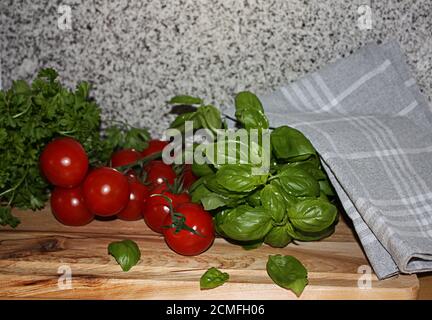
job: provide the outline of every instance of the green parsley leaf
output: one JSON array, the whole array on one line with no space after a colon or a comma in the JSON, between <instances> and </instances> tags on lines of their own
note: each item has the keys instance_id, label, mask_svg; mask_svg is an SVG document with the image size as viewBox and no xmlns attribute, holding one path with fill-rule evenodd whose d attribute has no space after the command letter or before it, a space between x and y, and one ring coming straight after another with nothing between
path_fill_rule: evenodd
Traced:
<instances>
[{"instance_id":1,"label":"green parsley leaf","mask_svg":"<svg viewBox=\"0 0 432 320\"><path fill-rule=\"evenodd\" d=\"M11 209L7 207L0 207L0 225L3 226L9 225L10 226L14 228L20 223L20 220L12 215L11 213Z\"/></svg>"}]
</instances>

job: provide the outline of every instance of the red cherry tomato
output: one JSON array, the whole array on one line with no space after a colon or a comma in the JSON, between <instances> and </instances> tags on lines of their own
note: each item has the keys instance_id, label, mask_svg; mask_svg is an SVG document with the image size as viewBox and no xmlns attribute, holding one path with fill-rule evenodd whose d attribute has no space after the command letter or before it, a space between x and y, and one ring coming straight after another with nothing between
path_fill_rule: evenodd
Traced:
<instances>
[{"instance_id":1,"label":"red cherry tomato","mask_svg":"<svg viewBox=\"0 0 432 320\"><path fill-rule=\"evenodd\" d=\"M181 255L191 256L200 254L208 249L213 243L215 236L215 231L212 216L207 212L200 205L192 203L186 203L178 206L175 210L177 213L181 213L185 219L185 224L197 232L197 234L185 229L180 230L178 233L175 232L176 228L172 227L163 229L163 232L166 242L171 249ZM171 215L167 215L164 221L164 225L170 225L172 222Z\"/></svg>"},{"instance_id":2,"label":"red cherry tomato","mask_svg":"<svg viewBox=\"0 0 432 320\"><path fill-rule=\"evenodd\" d=\"M144 207L144 203L145 203L148 197L150 192L148 188L144 185L138 181L133 179L129 179L129 186L130 190L129 201L127 205L117 216L121 219L130 221L142 219L142 212Z\"/></svg>"},{"instance_id":3,"label":"red cherry tomato","mask_svg":"<svg viewBox=\"0 0 432 320\"><path fill-rule=\"evenodd\" d=\"M151 189L150 194L150 195L161 194L171 199L173 208L174 208L181 204L186 203L191 201L191 197L188 193L184 192L180 193L174 193L169 191L169 188L167 184L160 184L162 185L158 185Z\"/></svg>"},{"instance_id":4,"label":"red cherry tomato","mask_svg":"<svg viewBox=\"0 0 432 320\"><path fill-rule=\"evenodd\" d=\"M88 157L82 145L76 140L69 138L58 138L49 143L44 149L40 157L40 167L42 172L49 182L56 186L67 188L71 188L79 185L85 177L88 169Z\"/></svg>"},{"instance_id":5,"label":"red cherry tomato","mask_svg":"<svg viewBox=\"0 0 432 320\"><path fill-rule=\"evenodd\" d=\"M83 184L83 192L85 204L90 211L96 215L103 216L111 216L115 215L125 208L129 201L129 195L130 193L128 179L118 171L112 168L102 167L91 171L86 178Z\"/></svg>"},{"instance_id":6,"label":"red cherry tomato","mask_svg":"<svg viewBox=\"0 0 432 320\"><path fill-rule=\"evenodd\" d=\"M125 174L125 176L129 179L130 179L134 180L139 181L137 173L132 169L129 169Z\"/></svg>"},{"instance_id":7,"label":"red cherry tomato","mask_svg":"<svg viewBox=\"0 0 432 320\"><path fill-rule=\"evenodd\" d=\"M152 186L150 191L150 195L155 194L162 194L168 191L169 191L169 184L165 183L161 184L159 184Z\"/></svg>"},{"instance_id":8,"label":"red cherry tomato","mask_svg":"<svg viewBox=\"0 0 432 320\"><path fill-rule=\"evenodd\" d=\"M141 154L143 157L148 156L155 153L160 152L169 144L169 141L155 140L150 140L146 149L141 152Z\"/></svg>"},{"instance_id":9,"label":"red cherry tomato","mask_svg":"<svg viewBox=\"0 0 432 320\"><path fill-rule=\"evenodd\" d=\"M189 189L192 184L199 179L198 178L198 177L193 174L192 169L192 165L190 164L185 164L183 168L183 186L184 188Z\"/></svg>"},{"instance_id":10,"label":"red cherry tomato","mask_svg":"<svg viewBox=\"0 0 432 320\"><path fill-rule=\"evenodd\" d=\"M141 154L137 151L133 149L125 149L117 151L116 152L112 154L111 161L111 166L113 167L117 167L127 165L135 162L141 158Z\"/></svg>"},{"instance_id":11,"label":"red cherry tomato","mask_svg":"<svg viewBox=\"0 0 432 320\"><path fill-rule=\"evenodd\" d=\"M170 211L169 202L168 200L161 196L149 196L147 200L144 204L142 213L147 226L155 232L162 233L163 228L162 228L164 220ZM152 190L151 195L161 194L170 199L172 203L173 208L175 208L181 204L185 203L190 202L191 198L187 193L176 194L166 191L165 185L161 185Z\"/></svg>"},{"instance_id":12,"label":"red cherry tomato","mask_svg":"<svg viewBox=\"0 0 432 320\"><path fill-rule=\"evenodd\" d=\"M50 200L52 213L57 219L57 220L66 225L71 226L82 226L87 224L93 220L94 216L87 208L84 203L81 185L77 187L68 189L66 188L57 187L52 191Z\"/></svg>"},{"instance_id":13,"label":"red cherry tomato","mask_svg":"<svg viewBox=\"0 0 432 320\"><path fill-rule=\"evenodd\" d=\"M155 186L155 185L168 183L169 184L173 184L177 175L171 166L166 164L159 160L153 160L144 167L144 169L147 173L146 181L150 183L151 185Z\"/></svg>"}]
</instances>

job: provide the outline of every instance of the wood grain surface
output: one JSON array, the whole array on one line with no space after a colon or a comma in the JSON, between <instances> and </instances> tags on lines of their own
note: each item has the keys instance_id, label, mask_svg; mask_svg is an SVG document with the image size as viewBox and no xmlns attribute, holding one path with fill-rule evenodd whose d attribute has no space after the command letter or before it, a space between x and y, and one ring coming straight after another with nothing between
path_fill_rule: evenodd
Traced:
<instances>
[{"instance_id":1,"label":"wood grain surface","mask_svg":"<svg viewBox=\"0 0 432 320\"><path fill-rule=\"evenodd\" d=\"M186 257L178 255L168 249L162 237L148 229L143 221L127 222L118 220L108 221L95 221L84 227L66 227L57 222L47 208L40 212L13 212L23 221L17 229L0 228L0 299L28 298L33 299L58 298L95 299L297 299L293 293L275 285L268 276L265 269L268 255L273 254L295 255L309 270L309 284L299 299L416 299L418 292L418 278L414 275L404 275L381 281L371 275L371 288L359 288L358 284L363 274L358 272L360 266L368 266L367 260L352 231L342 218L334 235L321 241L295 244L279 249L263 246L258 249L249 251L229 243L223 239L216 239L215 244L205 253L196 257ZM122 272L114 258L107 254L107 247L110 242L128 238L136 241L140 248L142 255L140 263L128 272ZM216 267L230 274L230 281L216 289L200 291L199 278L210 267ZM63 284L62 273L70 267L72 274L71 288L65 289L57 284Z\"/></svg>"}]
</instances>

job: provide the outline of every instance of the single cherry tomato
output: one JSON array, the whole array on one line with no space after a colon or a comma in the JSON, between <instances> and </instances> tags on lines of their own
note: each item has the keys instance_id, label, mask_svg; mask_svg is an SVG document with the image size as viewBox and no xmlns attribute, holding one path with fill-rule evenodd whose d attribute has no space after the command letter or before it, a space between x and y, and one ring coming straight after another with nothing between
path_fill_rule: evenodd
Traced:
<instances>
[{"instance_id":1,"label":"single cherry tomato","mask_svg":"<svg viewBox=\"0 0 432 320\"><path fill-rule=\"evenodd\" d=\"M129 195L130 193L128 179L118 171L112 168L103 167L92 170L83 182L83 192L85 204L90 211L96 215L103 216L112 216L117 214L126 207L129 201Z\"/></svg>"},{"instance_id":2,"label":"single cherry tomato","mask_svg":"<svg viewBox=\"0 0 432 320\"><path fill-rule=\"evenodd\" d=\"M44 149L40 157L40 167L43 174L49 182L56 186L67 188L71 188L79 185L85 177L88 169L88 157L82 145L77 141L71 138L58 138L49 143Z\"/></svg>"},{"instance_id":3,"label":"single cherry tomato","mask_svg":"<svg viewBox=\"0 0 432 320\"><path fill-rule=\"evenodd\" d=\"M184 192L178 193L172 192L169 190L169 186L166 184L160 184L162 185L157 185L153 188L151 189L150 194L150 195L161 194L166 196L171 199L173 208L174 208L181 204L191 201L191 197L188 193Z\"/></svg>"},{"instance_id":4,"label":"single cherry tomato","mask_svg":"<svg viewBox=\"0 0 432 320\"><path fill-rule=\"evenodd\" d=\"M57 187L52 191L50 200L52 213L57 219L57 220L66 225L71 226L81 226L85 225L89 223L93 220L94 216L87 208L84 203L83 195L81 186L73 188L65 188Z\"/></svg>"},{"instance_id":5,"label":"single cherry tomato","mask_svg":"<svg viewBox=\"0 0 432 320\"><path fill-rule=\"evenodd\" d=\"M155 232L162 233L162 226L164 226L163 222L166 217L170 212L170 208L169 201L165 197L171 200L172 206L174 208L184 203L190 202L191 198L190 198L189 194L185 193L175 194L167 191L165 185L160 185L151 191L151 193L147 200L144 204L142 213L147 226ZM164 197L157 195L161 193Z\"/></svg>"},{"instance_id":6,"label":"single cherry tomato","mask_svg":"<svg viewBox=\"0 0 432 320\"><path fill-rule=\"evenodd\" d=\"M192 165L190 164L185 164L183 167L183 187L187 189L189 189L192 184L199 179L198 178L198 177L194 175L194 174L192 171Z\"/></svg>"},{"instance_id":7,"label":"single cherry tomato","mask_svg":"<svg viewBox=\"0 0 432 320\"><path fill-rule=\"evenodd\" d=\"M138 181L134 179L129 179L129 186L130 190L129 201L127 205L117 216L121 219L130 221L142 219L142 212L144 207L144 203L145 203L148 197L150 192L147 186L144 185Z\"/></svg>"},{"instance_id":8,"label":"single cherry tomato","mask_svg":"<svg viewBox=\"0 0 432 320\"><path fill-rule=\"evenodd\" d=\"M165 192L170 191L170 185L167 183L163 183L161 184L157 184L153 186L151 186L150 193L150 195L155 194L163 194Z\"/></svg>"},{"instance_id":9,"label":"single cherry tomato","mask_svg":"<svg viewBox=\"0 0 432 320\"><path fill-rule=\"evenodd\" d=\"M141 158L141 153L133 149L122 149L112 154L111 161L111 166L114 167L118 167L130 164L135 162Z\"/></svg>"},{"instance_id":10,"label":"single cherry tomato","mask_svg":"<svg viewBox=\"0 0 432 320\"><path fill-rule=\"evenodd\" d=\"M144 157L148 156L155 153L162 152L162 151L169 143L169 141L155 140L150 140L148 144L148 147L141 152L141 155Z\"/></svg>"},{"instance_id":11,"label":"single cherry tomato","mask_svg":"<svg viewBox=\"0 0 432 320\"><path fill-rule=\"evenodd\" d=\"M215 231L212 216L201 207L203 206L192 203L185 203L176 207L175 211L184 216L184 224L187 226L187 230L183 227L180 231L176 232L176 227L164 228L163 232L166 242L171 249L179 254L189 256L198 255L207 250L212 244L215 238ZM171 215L167 215L164 221L164 225L172 225L172 220Z\"/></svg>"},{"instance_id":12,"label":"single cherry tomato","mask_svg":"<svg viewBox=\"0 0 432 320\"><path fill-rule=\"evenodd\" d=\"M130 169L125 172L125 176L129 179L130 179L134 180L139 181L139 179L137 173L132 169Z\"/></svg>"},{"instance_id":13,"label":"single cherry tomato","mask_svg":"<svg viewBox=\"0 0 432 320\"><path fill-rule=\"evenodd\" d=\"M171 166L166 164L159 160L153 160L144 167L144 169L147 173L146 181L150 183L150 184L154 186L160 184L168 183L169 184L173 184L177 175Z\"/></svg>"}]
</instances>

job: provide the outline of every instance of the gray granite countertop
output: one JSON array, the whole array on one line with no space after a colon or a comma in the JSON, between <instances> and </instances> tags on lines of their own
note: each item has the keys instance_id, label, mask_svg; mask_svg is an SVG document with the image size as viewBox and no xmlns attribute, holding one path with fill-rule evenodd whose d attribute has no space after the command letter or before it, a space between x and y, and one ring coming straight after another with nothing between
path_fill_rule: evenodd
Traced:
<instances>
[{"instance_id":1,"label":"gray granite countertop","mask_svg":"<svg viewBox=\"0 0 432 320\"><path fill-rule=\"evenodd\" d=\"M1 78L3 87L9 87L12 80L21 78L30 80L39 68L49 66L56 68L67 85L74 86L78 80L90 80L94 85L94 97L103 109L104 119L115 117L135 125L146 126L156 135L163 130L174 116L166 114L171 110L164 102L173 95L183 93L201 96L219 106L229 102L235 92L245 89L263 93L295 79L328 63L351 53L368 42L382 42L392 38L398 40L407 57L408 62L424 94L432 101L432 0L343 1L339 0L322 1L276 0L132 0L56 1L2 0L0 6ZM372 11L372 29L362 30L359 26L359 5L368 4ZM71 9L71 30L58 27L59 5L69 5Z\"/></svg>"}]
</instances>

